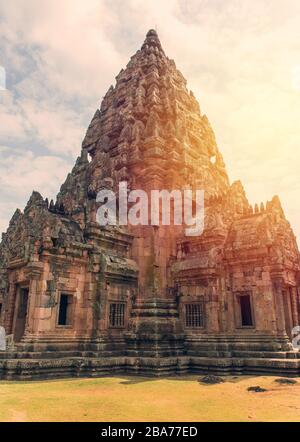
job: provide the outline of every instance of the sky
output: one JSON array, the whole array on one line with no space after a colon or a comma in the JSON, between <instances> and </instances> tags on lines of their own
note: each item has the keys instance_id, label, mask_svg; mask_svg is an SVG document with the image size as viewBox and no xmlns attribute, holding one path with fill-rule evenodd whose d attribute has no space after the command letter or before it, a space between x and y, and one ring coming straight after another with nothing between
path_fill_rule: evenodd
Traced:
<instances>
[{"instance_id":1,"label":"sky","mask_svg":"<svg viewBox=\"0 0 300 442\"><path fill-rule=\"evenodd\" d=\"M166 54L174 60L200 103L201 112L207 114L213 128L231 180L242 180L250 203L270 200L275 193L279 195L287 217L300 238L300 210L299 206L300 184L300 4L299 0L47 0L0 0L0 81L4 67L6 74L6 89L0 88L0 231L6 230L9 220L17 207L23 209L33 189L38 191L45 197L54 198L81 149L81 143L90 120L116 76L142 44L146 33L151 28L156 28Z\"/></svg>"}]
</instances>

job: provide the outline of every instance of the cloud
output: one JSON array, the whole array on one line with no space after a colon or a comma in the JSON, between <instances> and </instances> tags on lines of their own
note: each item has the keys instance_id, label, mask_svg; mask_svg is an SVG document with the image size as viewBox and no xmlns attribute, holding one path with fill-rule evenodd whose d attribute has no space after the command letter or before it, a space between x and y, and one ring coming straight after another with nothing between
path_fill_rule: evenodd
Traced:
<instances>
[{"instance_id":1,"label":"cloud","mask_svg":"<svg viewBox=\"0 0 300 442\"><path fill-rule=\"evenodd\" d=\"M17 207L22 210L33 190L37 190L45 197L54 198L71 167L71 163L57 156L37 155L31 151L25 151L22 149L14 149L13 152L9 146L0 146L0 211L1 215L0 220L0 230L4 231L7 227L7 223Z\"/></svg>"}]
</instances>

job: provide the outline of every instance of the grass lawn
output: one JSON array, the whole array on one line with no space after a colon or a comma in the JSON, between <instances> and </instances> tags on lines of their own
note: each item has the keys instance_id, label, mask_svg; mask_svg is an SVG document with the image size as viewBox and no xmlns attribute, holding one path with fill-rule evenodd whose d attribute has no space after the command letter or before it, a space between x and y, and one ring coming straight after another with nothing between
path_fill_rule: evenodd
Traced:
<instances>
[{"instance_id":1,"label":"grass lawn","mask_svg":"<svg viewBox=\"0 0 300 442\"><path fill-rule=\"evenodd\" d=\"M30 382L14 382L0 381L0 421L161 421L300 421L300 379L296 385L280 385L275 382L276 377L265 376L255 377L225 377L225 383L213 385L199 384L197 376L173 377L162 379L131 377L124 376L89 379L76 379ZM265 388L269 391L257 393L247 391L248 387L257 385Z\"/></svg>"}]
</instances>

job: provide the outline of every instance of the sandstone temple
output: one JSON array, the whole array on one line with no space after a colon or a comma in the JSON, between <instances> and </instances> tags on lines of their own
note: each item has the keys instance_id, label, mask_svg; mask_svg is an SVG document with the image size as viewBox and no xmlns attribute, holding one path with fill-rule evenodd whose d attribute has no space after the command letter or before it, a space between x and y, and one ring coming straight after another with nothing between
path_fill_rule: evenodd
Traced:
<instances>
[{"instance_id":1,"label":"sandstone temple","mask_svg":"<svg viewBox=\"0 0 300 442\"><path fill-rule=\"evenodd\" d=\"M265 203L250 205L240 180L231 184L211 126L174 62L164 53L156 31L150 29L142 46L117 76L115 86L110 87L89 126L82 144L82 151L54 201L49 201L34 190L23 212L16 209L0 246L0 324L5 330L8 344L5 351L0 351L0 379L18 379L67 376L94 376L116 372L159 375L191 372L300 374L300 352L292 344L292 330L300 321L300 259L295 237L277 196ZM186 236L182 225L98 225L96 215L99 204L96 199L99 189L117 190L121 181L127 181L130 190L141 189L148 193L153 189L203 189L205 193L205 211L204 232L197 236Z\"/></svg>"}]
</instances>

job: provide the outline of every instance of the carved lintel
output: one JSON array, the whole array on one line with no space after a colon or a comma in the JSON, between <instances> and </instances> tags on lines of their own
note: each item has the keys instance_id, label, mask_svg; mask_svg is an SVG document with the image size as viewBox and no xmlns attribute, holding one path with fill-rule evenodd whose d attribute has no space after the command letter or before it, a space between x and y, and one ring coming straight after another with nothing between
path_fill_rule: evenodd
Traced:
<instances>
[{"instance_id":1,"label":"carved lintel","mask_svg":"<svg viewBox=\"0 0 300 442\"><path fill-rule=\"evenodd\" d=\"M43 274L44 264L41 262L29 262L26 267L25 271L27 279L40 279L41 275Z\"/></svg>"}]
</instances>

